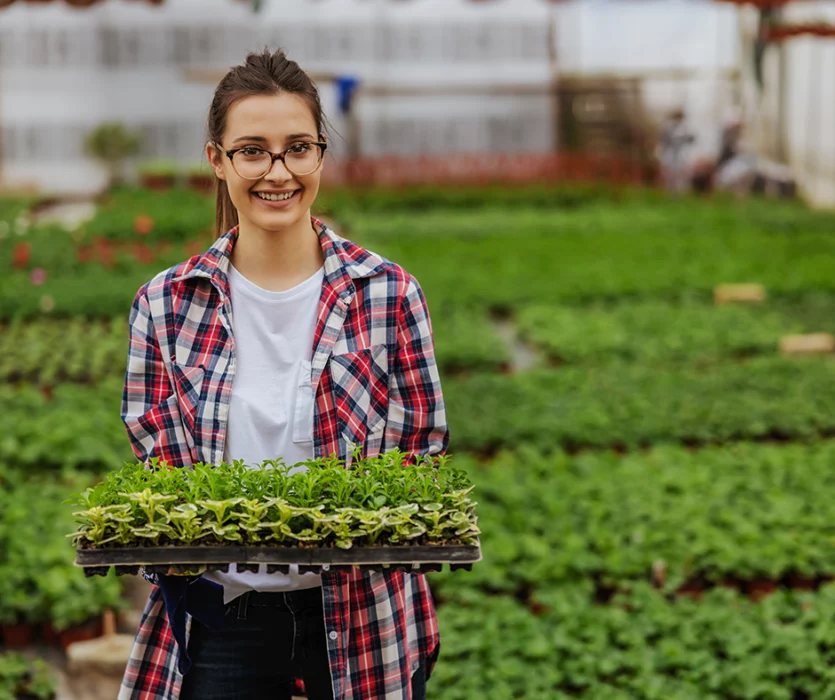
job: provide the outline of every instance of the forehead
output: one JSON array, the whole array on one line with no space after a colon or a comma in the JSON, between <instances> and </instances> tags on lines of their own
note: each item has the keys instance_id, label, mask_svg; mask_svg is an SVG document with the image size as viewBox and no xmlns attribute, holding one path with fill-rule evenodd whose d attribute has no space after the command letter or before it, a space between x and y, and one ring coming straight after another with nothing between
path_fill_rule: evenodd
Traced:
<instances>
[{"instance_id":1,"label":"forehead","mask_svg":"<svg viewBox=\"0 0 835 700\"><path fill-rule=\"evenodd\" d=\"M232 140L241 136L262 136L271 142L282 143L287 135L301 133L308 133L317 138L316 123L310 108L304 98L294 94L283 93L272 95L255 95L246 97L233 104L228 111L224 140Z\"/></svg>"}]
</instances>

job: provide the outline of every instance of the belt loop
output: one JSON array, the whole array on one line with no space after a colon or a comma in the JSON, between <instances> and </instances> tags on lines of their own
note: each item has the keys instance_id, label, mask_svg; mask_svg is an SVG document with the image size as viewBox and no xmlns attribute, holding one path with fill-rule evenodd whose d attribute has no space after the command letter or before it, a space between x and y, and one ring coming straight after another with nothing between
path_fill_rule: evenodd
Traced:
<instances>
[{"instance_id":1,"label":"belt loop","mask_svg":"<svg viewBox=\"0 0 835 700\"><path fill-rule=\"evenodd\" d=\"M240 620L246 620L247 614L247 610L250 592L248 590L240 596L239 601L237 619Z\"/></svg>"}]
</instances>

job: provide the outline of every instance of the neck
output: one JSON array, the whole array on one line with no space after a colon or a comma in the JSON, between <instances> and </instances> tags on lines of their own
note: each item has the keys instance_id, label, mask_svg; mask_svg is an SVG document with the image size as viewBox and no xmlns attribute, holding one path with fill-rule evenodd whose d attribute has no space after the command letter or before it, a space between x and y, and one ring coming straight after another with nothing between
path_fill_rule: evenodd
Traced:
<instances>
[{"instance_id":1,"label":"neck","mask_svg":"<svg viewBox=\"0 0 835 700\"><path fill-rule=\"evenodd\" d=\"M260 287L269 291L283 291L291 288L310 277L323 265L324 257L318 235L308 213L293 226L279 231L269 231L255 227L247 222L240 222L239 235L232 251L231 260L233 266L246 278Z\"/></svg>"}]
</instances>

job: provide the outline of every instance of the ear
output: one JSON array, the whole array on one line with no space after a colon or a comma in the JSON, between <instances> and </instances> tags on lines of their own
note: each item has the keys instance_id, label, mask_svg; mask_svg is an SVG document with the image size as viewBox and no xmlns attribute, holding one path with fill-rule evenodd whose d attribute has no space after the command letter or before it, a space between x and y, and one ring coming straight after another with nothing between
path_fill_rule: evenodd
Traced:
<instances>
[{"instance_id":1,"label":"ear","mask_svg":"<svg viewBox=\"0 0 835 700\"><path fill-rule=\"evenodd\" d=\"M322 162L318 171L320 174L325 167L327 157L323 157ZM319 137L320 141L325 142L323 143L329 144L326 134L320 134ZM324 155L327 156L327 150Z\"/></svg>"},{"instance_id":2,"label":"ear","mask_svg":"<svg viewBox=\"0 0 835 700\"><path fill-rule=\"evenodd\" d=\"M206 152L207 160L219 180L226 180L222 160L223 155L214 145L210 140L206 145Z\"/></svg>"}]
</instances>

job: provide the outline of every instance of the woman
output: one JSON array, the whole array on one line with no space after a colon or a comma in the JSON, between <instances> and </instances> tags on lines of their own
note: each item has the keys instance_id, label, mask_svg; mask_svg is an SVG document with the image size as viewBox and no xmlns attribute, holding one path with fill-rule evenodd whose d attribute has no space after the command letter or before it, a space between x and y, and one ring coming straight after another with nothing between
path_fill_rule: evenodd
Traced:
<instances>
[{"instance_id":1,"label":"woman","mask_svg":"<svg viewBox=\"0 0 835 700\"><path fill-rule=\"evenodd\" d=\"M141 460L163 459L176 466L244 459L248 465L281 456L289 464L334 453L349 461L354 444L370 456L396 447L409 453L442 454L448 446L448 431L426 302L417 281L397 265L338 236L309 212L319 189L326 139L323 114L316 88L307 75L281 52L263 51L230 70L217 87L209 114L206 154L217 177L217 224L224 233L209 250L155 276L137 292L130 315L130 349L121 411L136 457ZM120 699L290 698L293 678L303 678L310 699L364 700L425 697L425 682L438 656L439 638L433 603L424 576L404 573L298 574L236 573L231 566L228 574L212 573L183 582L183 577L149 577L154 583L122 685ZM199 588L221 591L199 616L193 603ZM178 602L190 594L189 615Z\"/></svg>"}]
</instances>

